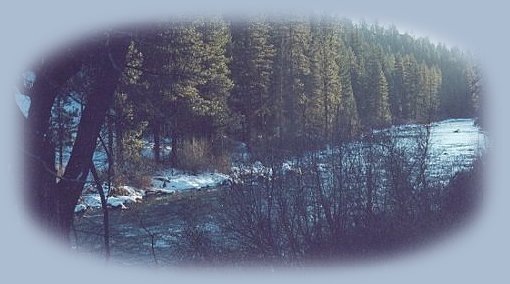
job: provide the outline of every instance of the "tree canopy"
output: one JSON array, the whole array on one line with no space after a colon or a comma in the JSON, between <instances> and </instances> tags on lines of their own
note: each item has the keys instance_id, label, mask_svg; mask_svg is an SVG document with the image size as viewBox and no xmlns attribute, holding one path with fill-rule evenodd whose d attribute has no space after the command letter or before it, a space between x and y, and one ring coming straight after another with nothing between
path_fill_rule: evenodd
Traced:
<instances>
[{"instance_id":1,"label":"tree canopy","mask_svg":"<svg viewBox=\"0 0 510 284\"><path fill-rule=\"evenodd\" d=\"M152 139L155 163L189 161L187 146L212 145L209 154L203 146L203 154L218 160L227 141L240 141L246 143L251 152L274 153L275 149L283 155L293 154L355 138L365 131L403 123L425 123L444 118L477 116L481 99L480 73L472 58L460 50L401 33L394 27L386 28L323 15L276 19L264 16L252 17L244 21L235 21L224 17L175 19L127 31L106 33L80 48L70 48L35 68L36 79L30 90L31 104L26 123L26 155L27 173L31 178L29 185L29 198L38 215L63 232L68 232L74 208L93 163L92 159L98 139L108 142L110 164L121 174L140 159L141 143ZM166 158L162 151L162 143L171 143L171 154ZM63 158L66 147L71 149L68 161ZM70 117L80 115L79 123ZM69 107L78 103L78 108Z\"/></svg>"}]
</instances>

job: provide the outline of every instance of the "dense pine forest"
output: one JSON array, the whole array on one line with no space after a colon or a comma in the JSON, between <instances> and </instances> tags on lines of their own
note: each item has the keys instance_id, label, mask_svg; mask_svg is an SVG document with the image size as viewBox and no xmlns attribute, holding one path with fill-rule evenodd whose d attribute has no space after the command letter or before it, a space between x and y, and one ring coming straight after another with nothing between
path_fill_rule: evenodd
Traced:
<instances>
[{"instance_id":1,"label":"dense pine forest","mask_svg":"<svg viewBox=\"0 0 510 284\"><path fill-rule=\"evenodd\" d=\"M319 17L303 17L288 21L259 17L243 22L222 19L184 20L151 26L132 40L129 46L126 65L106 127L116 136L118 164L129 158L143 137L152 137L156 161L161 161L161 142L164 137L171 138L173 149L179 149L194 141L206 140L207 144L216 142L225 137L246 143L251 150L265 149L271 145L294 152L308 150L310 146L319 147L355 137L368 130L397 124L430 122L445 118L476 117L478 108L477 84L479 73L472 58L458 49L432 43L427 39L399 33L395 27L387 28L323 16ZM85 90L74 91L60 96L53 115L59 146L66 141L62 129L72 129L72 120L68 118L79 112L79 107L65 107L66 103L81 102ZM82 72L73 81L91 80L92 74ZM172 151L171 161L178 163L178 151Z\"/></svg>"},{"instance_id":2,"label":"dense pine forest","mask_svg":"<svg viewBox=\"0 0 510 284\"><path fill-rule=\"evenodd\" d=\"M465 51L399 32L396 27L385 27L322 15L290 17L286 19L258 16L241 21L222 17L177 18L161 23L112 30L80 45L65 49L32 68L26 75L21 97L25 97L25 157L28 203L37 217L59 235L69 238L76 215L93 207L90 201L95 198L103 212L102 220L105 250L110 254L109 210L123 195L138 201L147 192L174 193L166 187L178 178L174 170L193 174L198 178L203 172L221 174L221 182L214 187L226 187L221 194L206 197L206 205L182 204L187 226L178 239L187 245L185 255L211 250L212 237L196 226L196 214L210 214L250 257L295 259L310 255L365 252L415 238L425 230L433 232L470 208L477 189L469 174L459 172L473 169L472 160L460 166L444 159L450 153L438 146L445 143L432 136L470 132L467 139L469 160L475 156L473 137L479 134L467 120L433 124L444 119L469 118L480 124L481 74L476 61ZM143 224L141 214L133 216L150 238L153 258L157 263L155 249L157 234ZM203 213L209 206L222 213ZM170 169L169 177L153 174Z\"/></svg>"},{"instance_id":3,"label":"dense pine forest","mask_svg":"<svg viewBox=\"0 0 510 284\"><path fill-rule=\"evenodd\" d=\"M294 152L309 150L311 145L319 147L355 137L368 130L396 124L432 122L439 119L476 116L478 102L474 90L477 73L472 59L461 51L432 43L428 40L399 33L395 27L387 28L328 17L304 17L287 21L259 17L243 22L230 22L222 18L174 22L153 26L129 46L127 67L115 98L114 124L119 150L136 145L136 137L153 136L156 161L160 159L161 137L171 137L174 150L196 141L205 140L209 143L219 143L221 136L246 143L251 150L266 152L269 146ZM179 164L179 151L173 151L170 160Z\"/></svg>"}]
</instances>

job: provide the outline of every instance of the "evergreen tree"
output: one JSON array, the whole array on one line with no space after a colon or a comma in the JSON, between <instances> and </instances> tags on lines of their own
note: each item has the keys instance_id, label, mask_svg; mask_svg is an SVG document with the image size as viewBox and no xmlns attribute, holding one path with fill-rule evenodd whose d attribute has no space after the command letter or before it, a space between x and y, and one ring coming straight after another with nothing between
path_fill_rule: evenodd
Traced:
<instances>
[{"instance_id":1,"label":"evergreen tree","mask_svg":"<svg viewBox=\"0 0 510 284\"><path fill-rule=\"evenodd\" d=\"M338 33L338 28L332 20L325 17L323 17L314 21L312 26L311 59L310 77L311 81L308 102L309 104L306 116L308 121L308 135L311 137L321 137L322 142L331 143L333 135L333 124L336 119L337 111L341 102L342 87L340 75L340 63L341 39Z\"/></svg>"},{"instance_id":2,"label":"evergreen tree","mask_svg":"<svg viewBox=\"0 0 510 284\"><path fill-rule=\"evenodd\" d=\"M374 104L375 117L374 126L378 127L387 126L391 123L391 115L389 107L389 99L388 86L386 78L383 71L380 69L379 74L377 81L377 86L376 91L374 95L375 105Z\"/></svg>"},{"instance_id":3,"label":"evergreen tree","mask_svg":"<svg viewBox=\"0 0 510 284\"><path fill-rule=\"evenodd\" d=\"M435 116L437 112L438 104L438 94L441 83L441 76L440 72L437 67L429 68L424 62L420 66L420 91L418 94L416 102L416 120L420 122L430 122L435 119Z\"/></svg>"},{"instance_id":4,"label":"evergreen tree","mask_svg":"<svg viewBox=\"0 0 510 284\"><path fill-rule=\"evenodd\" d=\"M197 25L188 21L176 21L158 25L152 28L150 33L141 39L139 48L143 58L141 80L136 87L138 111L143 112L139 114L148 121L149 128L154 138L154 155L157 162L159 159L161 132L163 125L167 124L172 138L172 149L177 149L180 140L185 136L191 136L197 123L194 119L195 115L202 114L206 109L198 103L202 103L198 89L201 84L206 84L207 80L204 71L203 61L205 57L203 43L200 33L197 29Z\"/></svg>"},{"instance_id":5,"label":"evergreen tree","mask_svg":"<svg viewBox=\"0 0 510 284\"><path fill-rule=\"evenodd\" d=\"M391 114L389 108L389 99L388 84L381 65L381 59L380 50L377 50L368 57L366 67L367 72L366 74L365 95L362 100L365 113L363 114L364 122L364 126L367 128L380 127L387 126L391 121Z\"/></svg>"},{"instance_id":6,"label":"evergreen tree","mask_svg":"<svg viewBox=\"0 0 510 284\"><path fill-rule=\"evenodd\" d=\"M358 111L351 81L351 65L354 61L354 55L351 49L345 50L343 46L340 58L340 74L342 90L337 116L336 129L335 133L340 136L341 139L346 139L351 138L358 134L360 126Z\"/></svg>"},{"instance_id":7,"label":"evergreen tree","mask_svg":"<svg viewBox=\"0 0 510 284\"><path fill-rule=\"evenodd\" d=\"M483 80L480 68L472 63L466 71L466 75L468 83L468 87L471 97L471 99L475 116L479 119L481 118L481 107L482 101L481 101L483 89L482 88L482 80Z\"/></svg>"},{"instance_id":8,"label":"evergreen tree","mask_svg":"<svg viewBox=\"0 0 510 284\"><path fill-rule=\"evenodd\" d=\"M270 95L270 89L271 77L273 70L273 60L276 51L273 44L270 41L270 34L271 30L269 24L263 19L256 19L243 23L236 23L233 28L232 33L232 62L231 66L233 79L235 84L232 95L231 106L241 114L243 127L243 140L250 145L260 138L265 141L271 137L272 133L270 124L274 123L272 119L275 105L273 99Z\"/></svg>"},{"instance_id":9,"label":"evergreen tree","mask_svg":"<svg viewBox=\"0 0 510 284\"><path fill-rule=\"evenodd\" d=\"M227 48L230 44L231 38L229 27L221 18L214 18L201 21L196 26L201 38L200 48L201 66L202 81L197 85L198 95L194 100L191 107L195 112L196 122L194 126L195 131L194 136L203 135L210 137L223 133L228 123L229 111L227 102L233 83L230 77L230 71L229 66L230 60L227 56Z\"/></svg>"},{"instance_id":10,"label":"evergreen tree","mask_svg":"<svg viewBox=\"0 0 510 284\"><path fill-rule=\"evenodd\" d=\"M276 128L276 135L281 142L285 144L290 151L296 150L304 146L304 131L305 133L304 121L306 121L306 109L308 106L307 92L309 87L310 63L308 55L310 40L310 27L309 22L301 19L282 23L277 21L273 23L275 32L273 40L274 44L277 49L275 64L274 83L272 87L275 94L275 103L278 109L275 116Z\"/></svg>"},{"instance_id":11,"label":"evergreen tree","mask_svg":"<svg viewBox=\"0 0 510 284\"><path fill-rule=\"evenodd\" d=\"M403 106L404 96L404 65L402 57L399 53L395 57L392 79L390 82L390 99L389 97L391 113L394 119L394 123L398 123L404 120Z\"/></svg>"},{"instance_id":12,"label":"evergreen tree","mask_svg":"<svg viewBox=\"0 0 510 284\"><path fill-rule=\"evenodd\" d=\"M402 115L404 121L412 121L416 119L416 109L417 105L416 101L418 97L420 89L420 83L418 63L413 55L406 55L403 59L403 78Z\"/></svg>"}]
</instances>

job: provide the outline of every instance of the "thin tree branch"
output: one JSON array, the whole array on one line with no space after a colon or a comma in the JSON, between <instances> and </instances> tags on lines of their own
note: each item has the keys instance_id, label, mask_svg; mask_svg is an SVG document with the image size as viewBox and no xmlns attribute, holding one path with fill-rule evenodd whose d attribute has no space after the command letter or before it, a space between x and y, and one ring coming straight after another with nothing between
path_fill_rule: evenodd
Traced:
<instances>
[{"instance_id":1,"label":"thin tree branch","mask_svg":"<svg viewBox=\"0 0 510 284\"><path fill-rule=\"evenodd\" d=\"M107 204L107 200L98 174L95 166L93 162L91 160L91 172L94 178L100 196L103 214L104 239L105 247L106 259L108 260L110 257L110 245L109 238L110 240L109 225L109 214Z\"/></svg>"},{"instance_id":2,"label":"thin tree branch","mask_svg":"<svg viewBox=\"0 0 510 284\"><path fill-rule=\"evenodd\" d=\"M73 178L67 178L58 174L56 171L51 169L46 163L43 159L38 156L33 154L26 150L22 151L31 158L41 163L46 171L53 176L58 179L57 182L64 181L74 182L79 183L83 183L83 181L81 177Z\"/></svg>"}]
</instances>

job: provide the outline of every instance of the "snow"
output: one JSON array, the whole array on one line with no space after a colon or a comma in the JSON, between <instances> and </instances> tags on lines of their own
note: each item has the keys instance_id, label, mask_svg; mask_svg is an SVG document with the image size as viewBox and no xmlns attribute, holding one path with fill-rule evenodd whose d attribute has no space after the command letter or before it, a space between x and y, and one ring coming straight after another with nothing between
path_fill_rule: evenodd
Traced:
<instances>
[{"instance_id":1,"label":"snow","mask_svg":"<svg viewBox=\"0 0 510 284\"><path fill-rule=\"evenodd\" d=\"M21 111L25 117L28 117L29 108L30 108L31 101L30 97L27 96L20 93L21 92L17 92L16 91L15 96L16 103Z\"/></svg>"},{"instance_id":2,"label":"snow","mask_svg":"<svg viewBox=\"0 0 510 284\"><path fill-rule=\"evenodd\" d=\"M251 164L246 163L231 167L231 172L230 174L231 178L237 182L242 182L242 177L245 176L260 177L267 178L271 177L273 173L271 167L264 166L261 161L256 161ZM282 165L289 171L292 167L290 162L286 162Z\"/></svg>"},{"instance_id":3,"label":"snow","mask_svg":"<svg viewBox=\"0 0 510 284\"><path fill-rule=\"evenodd\" d=\"M116 208L127 209L127 204L141 202L145 194L145 190L139 190L129 186L119 186L123 195L109 196L107 198L107 204L109 207ZM87 187L84 189L84 193L80 199L80 202L76 205L75 209L75 213L84 211L89 208L101 208L101 199L99 193L95 192L95 188L91 187ZM108 187L104 185L105 194L108 195Z\"/></svg>"},{"instance_id":4,"label":"snow","mask_svg":"<svg viewBox=\"0 0 510 284\"><path fill-rule=\"evenodd\" d=\"M430 125L429 147L427 161L427 173L431 177L447 181L460 170L468 168L486 147L487 140L485 135L474 123L474 119L448 119ZM385 135L404 153L413 154L420 140L425 138L426 126L415 124L408 124L372 131L375 136ZM324 161L334 153L340 151L339 147L332 148L306 153L301 157L284 161L281 165L282 173L298 172L302 170L298 160L317 159L317 170L327 176L328 168ZM272 169L258 161L251 164L244 164L233 166L231 176L237 182L243 182L243 177L260 177L271 179ZM348 166L355 160L361 159L362 165L365 158L362 154L366 150L367 142L355 141L344 144L341 148L352 154L344 156L344 161ZM379 144L374 147L380 151L386 151ZM413 161L413 157L409 155L408 160Z\"/></svg>"},{"instance_id":5,"label":"snow","mask_svg":"<svg viewBox=\"0 0 510 284\"><path fill-rule=\"evenodd\" d=\"M76 206L74 210L75 213L77 213L85 211L87 208L87 206L83 204L80 204L76 205Z\"/></svg>"},{"instance_id":6,"label":"snow","mask_svg":"<svg viewBox=\"0 0 510 284\"><path fill-rule=\"evenodd\" d=\"M170 168L153 177L151 187L145 190L136 188L129 186L121 186L115 191L121 194L107 197L107 206L114 208L127 209L129 204L141 202L147 192L169 194L180 191L192 190L196 190L204 188L213 188L227 183L231 180L227 174L215 173L187 174L178 170ZM89 208L101 208L101 202L100 195L94 191L92 187L87 187L79 203L75 208L75 212L82 212ZM108 187L105 184L104 188L107 194Z\"/></svg>"},{"instance_id":7,"label":"snow","mask_svg":"<svg viewBox=\"0 0 510 284\"><path fill-rule=\"evenodd\" d=\"M94 208L98 208L101 207L100 195L98 194L91 194L89 195L85 195L82 197L83 201L82 205L83 204L88 207Z\"/></svg>"},{"instance_id":8,"label":"snow","mask_svg":"<svg viewBox=\"0 0 510 284\"><path fill-rule=\"evenodd\" d=\"M211 173L207 172L198 174L189 174L173 169L169 169L154 177L153 177L150 190L155 192L172 193L179 191L194 190L204 188L211 188L226 184L231 180L230 176L219 173Z\"/></svg>"},{"instance_id":9,"label":"snow","mask_svg":"<svg viewBox=\"0 0 510 284\"><path fill-rule=\"evenodd\" d=\"M473 119L457 119L453 120L448 120L433 124L431 134L431 140L432 150L434 154L443 154L459 156L466 156L473 157L480 150L485 149L485 136L473 123Z\"/></svg>"},{"instance_id":10,"label":"snow","mask_svg":"<svg viewBox=\"0 0 510 284\"><path fill-rule=\"evenodd\" d=\"M140 189L125 185L117 188L118 195L107 197L107 203L109 207L127 209L129 204L141 202L147 192L167 194L184 191L200 190L206 188L215 188L229 183L233 180L242 181L242 175L259 176L271 179L272 169L259 161L250 164L246 162L232 167L229 175L213 172L207 172L196 174L192 174L172 168L155 173L152 179L150 188ZM474 123L473 119L451 119L432 124L430 130L429 174L434 176L451 175L457 171L471 164L485 147L486 139L485 135ZM377 133L388 131L397 139L397 143L403 147L413 147L416 143L416 138L424 126L418 125L402 125L379 131ZM100 197L93 187L88 186L84 191L79 203L75 208L76 213L84 211L89 208L101 208L101 202ZM284 173L301 171L295 160L289 160L282 163L281 169ZM316 152L321 159L326 157L338 149L330 149ZM103 152L97 151L94 157L94 161L106 160L106 156ZM328 171L326 164L318 163L318 169L322 174ZM344 147L361 148L362 142L352 142ZM145 151L149 152L152 144L146 143ZM108 190L106 184L103 189ZM313 156L309 154L303 157Z\"/></svg>"},{"instance_id":11,"label":"snow","mask_svg":"<svg viewBox=\"0 0 510 284\"><path fill-rule=\"evenodd\" d=\"M473 119L456 119L454 120L448 120L436 123L432 127L430 142L431 147L429 165L431 165L430 174L436 176L450 172L450 173L459 171L470 166L473 162L486 148L487 139L485 135L479 128L475 126ZM446 167L450 170L445 171Z\"/></svg>"},{"instance_id":12,"label":"snow","mask_svg":"<svg viewBox=\"0 0 510 284\"><path fill-rule=\"evenodd\" d=\"M438 154L459 155L463 155L472 156L473 152L477 152L484 149L486 140L485 134L475 125L473 119L449 119L440 122L432 123L430 130L430 139L431 151L434 155ZM389 129L394 137L401 138L403 143L413 143L413 141L407 140L414 137L419 134L420 129L424 129L423 126L417 125L405 125L403 126L393 127Z\"/></svg>"},{"instance_id":13,"label":"snow","mask_svg":"<svg viewBox=\"0 0 510 284\"><path fill-rule=\"evenodd\" d=\"M448 176L458 171L470 166L473 162L486 148L487 139L485 134L475 125L473 119L449 119L431 124L430 131L428 158L429 175L434 176ZM425 132L425 127L420 125L402 125L404 126L393 127L385 131L390 131L392 137L396 138L397 145L403 149L408 149L412 150L417 144L416 138Z\"/></svg>"}]
</instances>

